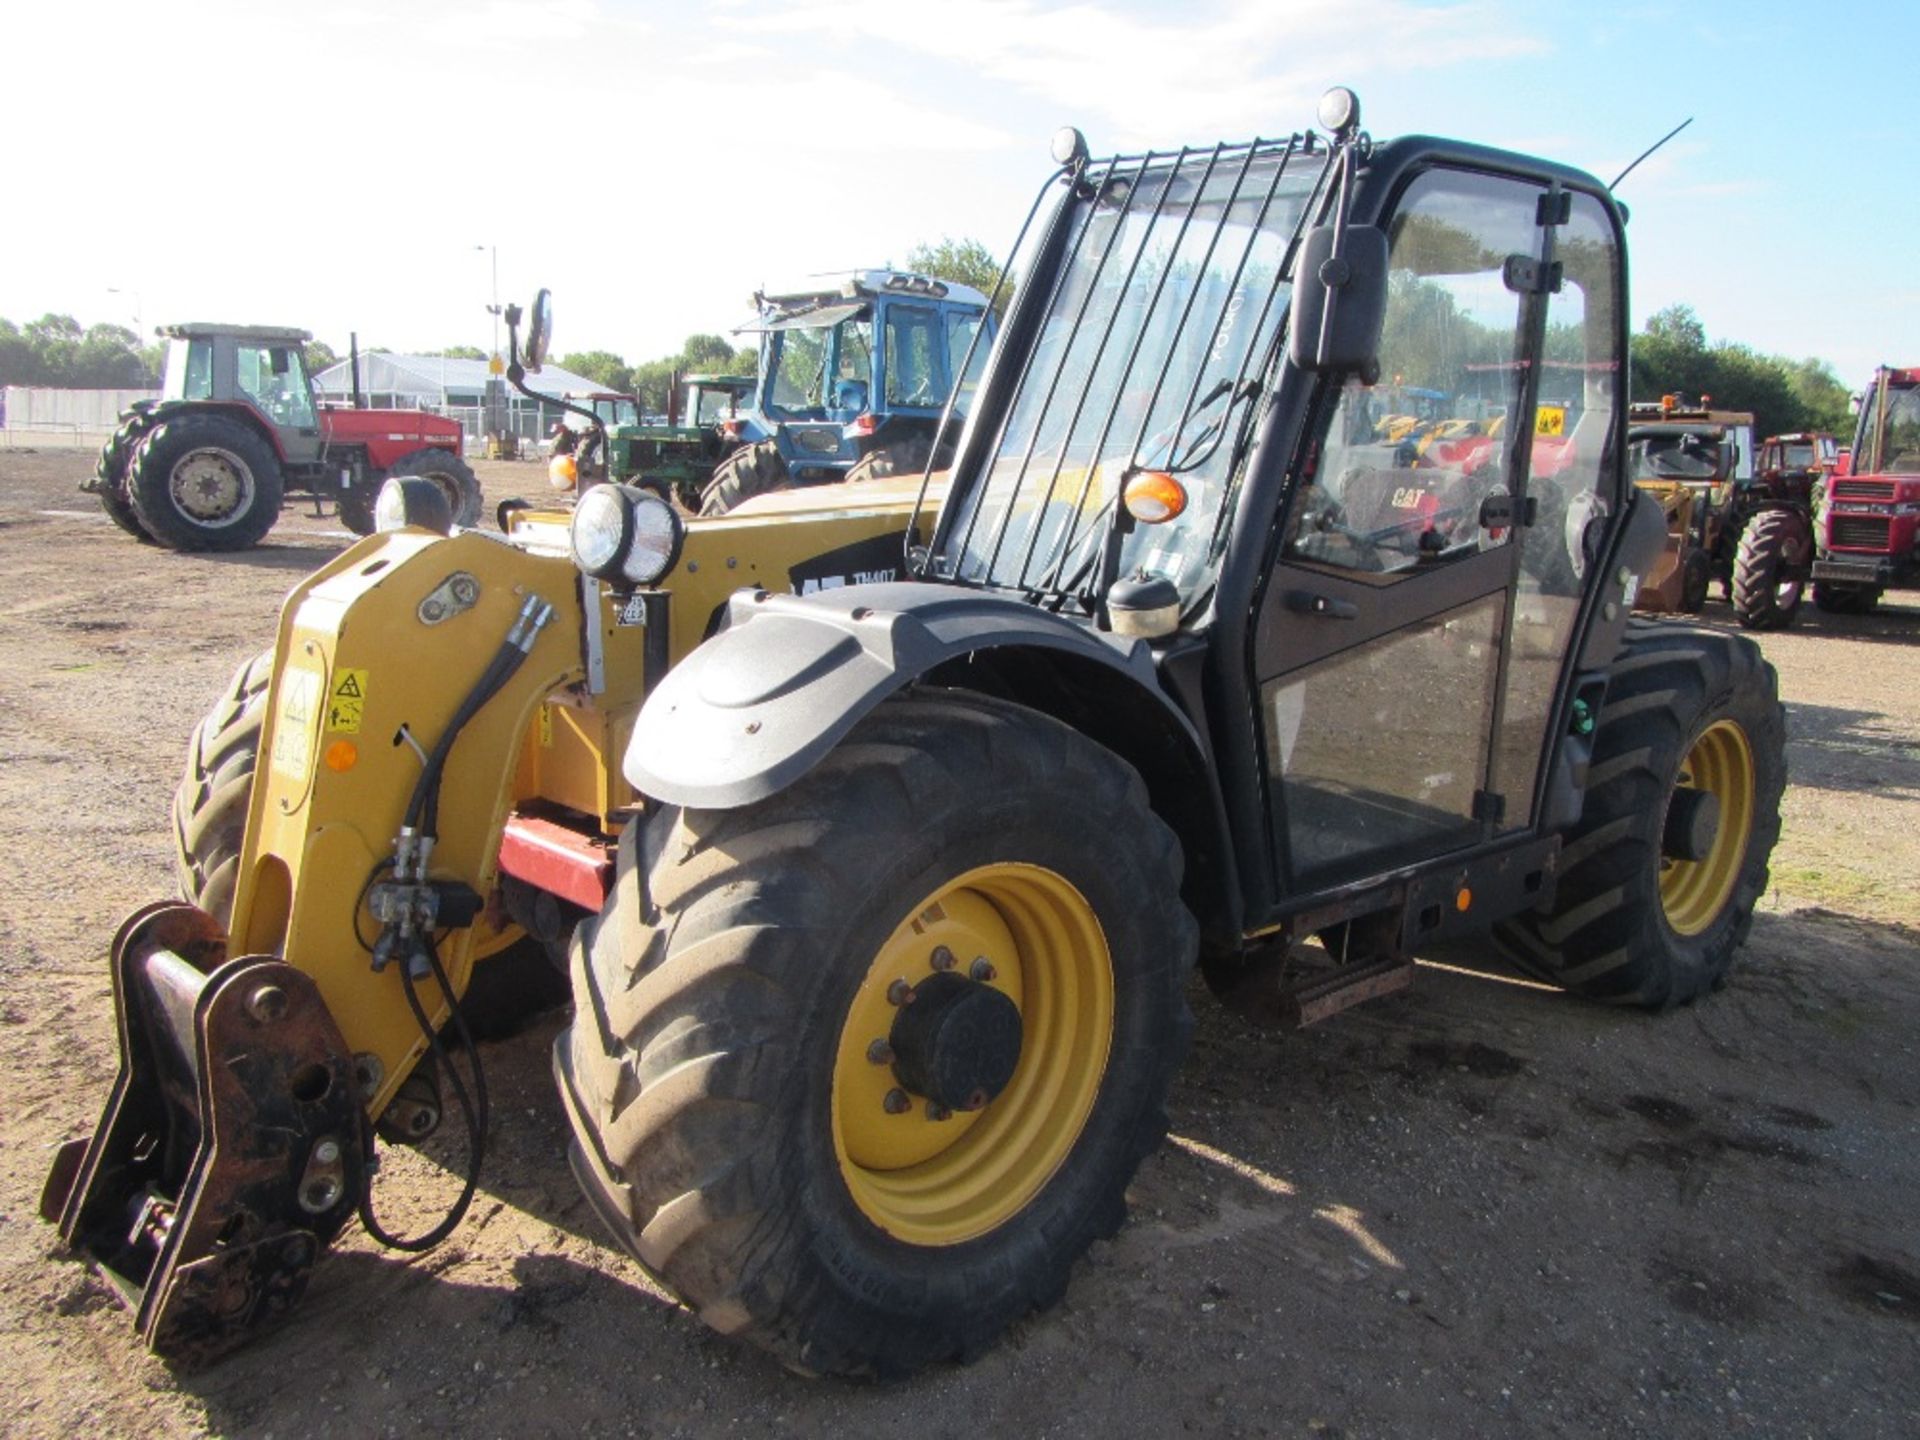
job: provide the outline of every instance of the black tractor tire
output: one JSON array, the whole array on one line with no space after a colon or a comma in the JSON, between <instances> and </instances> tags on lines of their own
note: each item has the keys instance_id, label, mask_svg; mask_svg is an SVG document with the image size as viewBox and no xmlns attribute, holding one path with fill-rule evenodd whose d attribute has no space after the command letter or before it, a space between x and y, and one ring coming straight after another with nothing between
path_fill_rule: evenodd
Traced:
<instances>
[{"instance_id":1,"label":"black tractor tire","mask_svg":"<svg viewBox=\"0 0 1920 1440\"><path fill-rule=\"evenodd\" d=\"M872 449L852 467L845 478L846 484L902 476L921 476L930 469L938 471L952 465L954 444L945 442L935 447L929 434L921 433Z\"/></svg>"},{"instance_id":2,"label":"black tractor tire","mask_svg":"<svg viewBox=\"0 0 1920 1440\"><path fill-rule=\"evenodd\" d=\"M283 478L278 458L267 442L245 423L225 414L196 411L165 417L139 440L128 466L128 490L137 521L160 544L179 551L233 551L256 546L278 519L283 493ZM187 507L187 493L196 487L188 468L203 460L209 465L207 508L203 513ZM231 504L223 507L216 489L228 484L236 489Z\"/></svg>"},{"instance_id":3,"label":"black tractor tire","mask_svg":"<svg viewBox=\"0 0 1920 1440\"><path fill-rule=\"evenodd\" d=\"M226 926L230 925L254 777L261 747L275 653L269 650L241 665L216 703L198 724L189 743L185 770L172 802L172 821L179 894ZM476 962L461 1001L462 1014L477 1039L504 1039L568 1000L567 979L543 945L526 937Z\"/></svg>"},{"instance_id":4,"label":"black tractor tire","mask_svg":"<svg viewBox=\"0 0 1920 1440\"><path fill-rule=\"evenodd\" d=\"M1698 614L1703 610L1707 600L1712 577L1711 561L1705 549L1696 547L1688 551L1682 563L1682 582L1679 606L1681 613Z\"/></svg>"},{"instance_id":5,"label":"black tractor tire","mask_svg":"<svg viewBox=\"0 0 1920 1440\"><path fill-rule=\"evenodd\" d=\"M1881 587L1816 581L1813 586L1813 597L1816 607L1823 613L1842 615L1862 615L1870 613L1878 606L1883 594Z\"/></svg>"},{"instance_id":6,"label":"black tractor tire","mask_svg":"<svg viewBox=\"0 0 1920 1440\"><path fill-rule=\"evenodd\" d=\"M104 510L115 525L146 545L157 543L141 524L132 507L127 488L127 469L138 442L150 426L149 413L155 401L138 401L122 413L116 428L103 447L97 461L91 489L98 497Z\"/></svg>"},{"instance_id":7,"label":"black tractor tire","mask_svg":"<svg viewBox=\"0 0 1920 1440\"><path fill-rule=\"evenodd\" d=\"M1746 637L1635 621L1612 671L1596 730L1582 818L1563 838L1556 891L1545 907L1503 923L1494 930L1497 947L1525 973L1593 1000L1658 1010L1689 1002L1723 983L1734 952L1749 933L1754 905L1765 889L1785 782L1785 724L1774 669ZM1742 749L1751 760L1746 782L1724 787L1746 797L1744 827L1724 808L1703 861L1667 861L1662 848L1683 776L1694 766L1714 789L1707 767ZM1719 875L1723 891L1712 885L1667 895L1668 864Z\"/></svg>"},{"instance_id":8,"label":"black tractor tire","mask_svg":"<svg viewBox=\"0 0 1920 1440\"><path fill-rule=\"evenodd\" d=\"M716 1329L752 1341L804 1373L886 1378L982 1352L1011 1321L1060 1299L1077 1256L1124 1221L1126 1183L1165 1133L1164 1096L1192 1029L1185 993L1197 949L1197 927L1179 899L1181 854L1132 767L1055 719L970 692L919 689L883 703L810 773L763 803L732 811L665 810L624 832L609 904L575 931L573 1023L556 1044L556 1063L579 1134L572 1159L590 1199L636 1258ZM952 913L934 903L1004 866L1067 881L1102 937L1111 976L1075 992L1112 996L1106 1060L1078 1064L1064 1031L1046 1031L1057 1043L1021 1042L1010 1088L973 1118L983 1126L1028 1113L1064 1113L1068 1086L1078 1079L1085 1110L1049 1143L1062 1147L1057 1168L1026 1172L1031 1191L1010 1213L977 1217L979 1230L934 1241L876 1219L855 1191L873 1178L841 1148L840 1071L901 1087L899 1056L862 1046L859 1005L900 1004L889 945ZM1004 1126L962 1133L989 1148L954 1157L973 1173L1020 1174ZM897 1088L865 1123L924 1127L944 1120ZM1052 1111L993 1110L1024 1094L1022 1074L1059 1077ZM1018 951L1029 1024L1051 986L1035 952ZM942 962L915 952L900 968L923 988ZM908 1180L932 1206L931 1183L917 1165L877 1173ZM983 973L963 955L954 976Z\"/></svg>"},{"instance_id":9,"label":"black tractor tire","mask_svg":"<svg viewBox=\"0 0 1920 1440\"><path fill-rule=\"evenodd\" d=\"M1811 540L1806 519L1788 510L1765 510L1752 517L1744 529L1735 563L1732 604L1741 627L1761 631L1784 629L1791 624L1806 590L1805 559L1810 556Z\"/></svg>"},{"instance_id":10,"label":"black tractor tire","mask_svg":"<svg viewBox=\"0 0 1920 1440\"><path fill-rule=\"evenodd\" d=\"M765 440L736 450L718 465L700 497L699 514L703 516L723 515L755 496L791 488L791 479L775 441Z\"/></svg>"},{"instance_id":11,"label":"black tractor tire","mask_svg":"<svg viewBox=\"0 0 1920 1440\"><path fill-rule=\"evenodd\" d=\"M413 476L432 479L447 497L454 525L459 528L472 528L480 524L484 501L481 484L474 472L462 457L446 449L426 448L406 455L394 462L374 488L376 499L379 486L388 477ZM355 533L371 533L371 507L368 509L368 530Z\"/></svg>"}]
</instances>

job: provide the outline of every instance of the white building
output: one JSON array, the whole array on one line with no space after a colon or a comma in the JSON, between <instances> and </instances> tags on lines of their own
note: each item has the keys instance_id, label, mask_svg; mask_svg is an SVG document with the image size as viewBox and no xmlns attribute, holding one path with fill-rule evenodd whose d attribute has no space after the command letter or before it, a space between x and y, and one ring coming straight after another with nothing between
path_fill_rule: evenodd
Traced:
<instances>
[{"instance_id":1,"label":"white building","mask_svg":"<svg viewBox=\"0 0 1920 1440\"><path fill-rule=\"evenodd\" d=\"M486 433L483 417L490 377L486 360L371 352L360 354L360 391L365 405L375 408L419 408L460 420L471 440ZM528 442L542 438L563 412L556 406L536 406L500 379L505 392L508 428ZM590 379L548 363L540 373L526 375L527 387L544 396L583 395L604 392L604 387ZM352 403L351 360L342 360L314 374L313 381L318 398L335 405Z\"/></svg>"}]
</instances>

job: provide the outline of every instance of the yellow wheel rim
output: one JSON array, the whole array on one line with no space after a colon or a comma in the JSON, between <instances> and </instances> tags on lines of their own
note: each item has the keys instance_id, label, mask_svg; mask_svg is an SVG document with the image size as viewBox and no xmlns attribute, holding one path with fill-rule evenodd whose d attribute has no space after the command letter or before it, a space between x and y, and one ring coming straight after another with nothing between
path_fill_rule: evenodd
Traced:
<instances>
[{"instance_id":1,"label":"yellow wheel rim","mask_svg":"<svg viewBox=\"0 0 1920 1440\"><path fill-rule=\"evenodd\" d=\"M840 1036L832 1084L832 1129L838 1164L853 1199L872 1222L901 1241L928 1246L955 1245L989 1232L1023 1209L1058 1171L1082 1133L1100 1090L1111 1046L1115 997L1111 952L1095 912L1078 890L1058 874L1033 864L1001 863L970 870L927 896L883 943L852 1001ZM940 1106L904 1090L882 1047L893 1029L901 987L927 981L950 956L958 975L979 976L1014 1002L1022 1022L1018 1060L1004 1090L981 1109L940 1115Z\"/></svg>"},{"instance_id":2,"label":"yellow wheel rim","mask_svg":"<svg viewBox=\"0 0 1920 1440\"><path fill-rule=\"evenodd\" d=\"M1661 902L1667 923L1678 934L1689 937L1705 931L1720 916L1735 887L1746 855L1754 811L1755 777L1751 749L1742 728L1730 720L1720 720L1703 732L1688 751L1676 778L1676 787L1689 786L1710 792L1719 804L1719 824L1707 855L1698 861L1663 857L1660 879Z\"/></svg>"}]
</instances>

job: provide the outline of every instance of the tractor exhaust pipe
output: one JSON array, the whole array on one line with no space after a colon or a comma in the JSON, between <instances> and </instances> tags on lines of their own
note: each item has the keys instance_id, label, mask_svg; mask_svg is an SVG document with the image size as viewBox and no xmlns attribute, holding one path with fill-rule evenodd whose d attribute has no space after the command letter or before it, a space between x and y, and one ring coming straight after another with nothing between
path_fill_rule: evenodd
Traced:
<instances>
[{"instance_id":1,"label":"tractor exhaust pipe","mask_svg":"<svg viewBox=\"0 0 1920 1440\"><path fill-rule=\"evenodd\" d=\"M40 1210L74 1249L87 1255L130 1307L145 1343L165 1360L183 1367L202 1365L241 1343L255 1327L293 1308L322 1252L352 1215L368 1179L363 1116L344 1039L311 977L272 956L226 958L227 936L216 920L194 906L172 902L147 906L124 923L113 944L112 975L120 1053L120 1069L97 1132L61 1146L43 1191Z\"/></svg>"},{"instance_id":2,"label":"tractor exhaust pipe","mask_svg":"<svg viewBox=\"0 0 1920 1440\"><path fill-rule=\"evenodd\" d=\"M359 352L357 344L357 332L350 332L350 377L352 406L356 410L366 409L362 390Z\"/></svg>"}]
</instances>

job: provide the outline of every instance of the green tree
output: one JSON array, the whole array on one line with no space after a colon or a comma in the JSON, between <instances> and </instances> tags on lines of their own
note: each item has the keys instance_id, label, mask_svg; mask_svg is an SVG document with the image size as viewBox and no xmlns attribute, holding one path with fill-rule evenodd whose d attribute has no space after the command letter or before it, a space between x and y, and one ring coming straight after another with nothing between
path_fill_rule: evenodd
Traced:
<instances>
[{"instance_id":1,"label":"green tree","mask_svg":"<svg viewBox=\"0 0 1920 1440\"><path fill-rule=\"evenodd\" d=\"M488 352L478 347L469 345L457 345L438 350L423 352L426 356L432 357L477 360L487 360Z\"/></svg>"},{"instance_id":2,"label":"green tree","mask_svg":"<svg viewBox=\"0 0 1920 1440\"><path fill-rule=\"evenodd\" d=\"M923 243L914 247L907 256L907 269L937 278L968 285L988 294L992 292L1000 274L1000 265L990 248L977 239L944 237L936 243Z\"/></svg>"},{"instance_id":3,"label":"green tree","mask_svg":"<svg viewBox=\"0 0 1920 1440\"><path fill-rule=\"evenodd\" d=\"M337 363L340 358L332 348L323 341L308 341L304 348L304 359L308 373L312 375Z\"/></svg>"},{"instance_id":4,"label":"green tree","mask_svg":"<svg viewBox=\"0 0 1920 1440\"><path fill-rule=\"evenodd\" d=\"M622 357L604 350L577 352L560 357L556 363L562 368L590 379L610 391L629 393L632 388L632 369Z\"/></svg>"}]
</instances>

